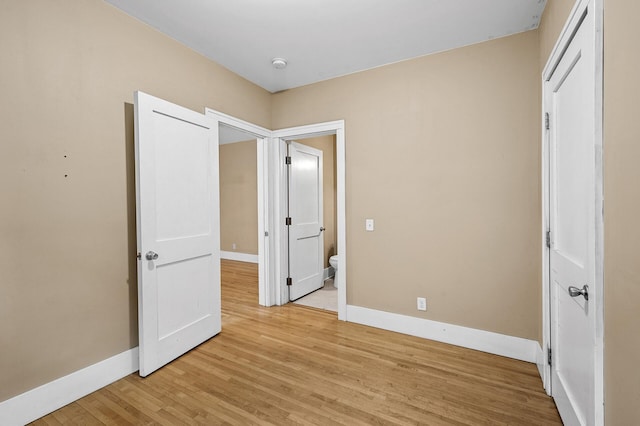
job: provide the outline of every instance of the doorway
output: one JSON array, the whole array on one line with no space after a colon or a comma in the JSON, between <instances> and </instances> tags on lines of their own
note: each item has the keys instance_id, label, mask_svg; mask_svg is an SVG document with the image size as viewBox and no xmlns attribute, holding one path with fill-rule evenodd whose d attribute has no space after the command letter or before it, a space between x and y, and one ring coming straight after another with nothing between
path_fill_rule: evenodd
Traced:
<instances>
[{"instance_id":1,"label":"doorway","mask_svg":"<svg viewBox=\"0 0 640 426\"><path fill-rule=\"evenodd\" d=\"M328 135L335 135L336 181L336 248L339 266L336 276L340 283L338 291L338 320L347 320L347 283L346 270L347 266L345 194L345 125L343 120L314 124L271 131L206 107L206 115L212 117L218 122L253 134L258 140L257 162L258 172L258 216L259 304L263 306L282 305L289 302L286 282L288 266L287 255L288 245L286 239L287 231L285 222L286 216L286 140L299 140Z\"/></svg>"},{"instance_id":2,"label":"doorway","mask_svg":"<svg viewBox=\"0 0 640 426\"><path fill-rule=\"evenodd\" d=\"M601 27L602 5L594 0L578 2L543 72L543 172L544 190L543 207L545 232L543 254L543 343L547 350L547 362L543 372L544 387L554 399L565 424L604 424L603 373L603 223L602 164L602 52Z\"/></svg>"},{"instance_id":3,"label":"doorway","mask_svg":"<svg viewBox=\"0 0 640 426\"><path fill-rule=\"evenodd\" d=\"M269 233L271 216L269 212L270 185L269 174L269 138L271 131L258 126L208 108L206 108L205 115L213 118L220 129L218 142L222 146L235 143L242 143L255 144L255 171L256 180L254 189L257 213L257 226L249 230L240 230L235 234L240 236L253 232L257 240L257 256L250 253L234 254L234 241L221 241L229 244L229 247L223 247L221 251L226 251L226 255L237 260L252 261L258 263L258 303L263 306L270 306L276 303L276 299L270 289L269 283L273 281L270 263L270 252L274 249ZM249 185L243 185L243 191L252 191ZM255 241L251 236L247 235L245 241ZM228 248L232 250L224 250Z\"/></svg>"},{"instance_id":4,"label":"doorway","mask_svg":"<svg viewBox=\"0 0 640 426\"><path fill-rule=\"evenodd\" d=\"M331 135L335 136L335 222L336 226L335 249L338 262L337 274L336 278L340 283L337 291L338 311L338 319L347 321L347 290L348 284L346 275L347 259L346 237L345 188L345 134L344 120L329 122L277 130L273 131L272 159L275 170L271 175L274 181L273 215L278 225L274 227L275 237L274 266L276 279L274 288L281 305L289 301L289 292L287 288L288 256L288 250L286 218L287 208L286 200L287 188L287 167L286 163L287 149L287 141L296 141L303 142L311 138Z\"/></svg>"}]
</instances>

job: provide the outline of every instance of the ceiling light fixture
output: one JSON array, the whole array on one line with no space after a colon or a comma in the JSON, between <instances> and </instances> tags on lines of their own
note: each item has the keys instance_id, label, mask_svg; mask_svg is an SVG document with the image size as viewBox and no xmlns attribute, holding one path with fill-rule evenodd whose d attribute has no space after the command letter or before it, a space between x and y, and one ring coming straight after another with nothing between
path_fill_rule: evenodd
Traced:
<instances>
[{"instance_id":1,"label":"ceiling light fixture","mask_svg":"<svg viewBox=\"0 0 640 426\"><path fill-rule=\"evenodd\" d=\"M272 60L272 64L274 68L278 69L282 69L286 68L287 64L287 62L285 59L281 58L275 58L273 59Z\"/></svg>"}]
</instances>

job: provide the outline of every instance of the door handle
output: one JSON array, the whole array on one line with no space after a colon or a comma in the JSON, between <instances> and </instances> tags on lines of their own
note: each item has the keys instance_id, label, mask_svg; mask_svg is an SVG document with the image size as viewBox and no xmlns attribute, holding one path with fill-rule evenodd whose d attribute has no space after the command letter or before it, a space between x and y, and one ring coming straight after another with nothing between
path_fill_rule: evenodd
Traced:
<instances>
[{"instance_id":1,"label":"door handle","mask_svg":"<svg viewBox=\"0 0 640 426\"><path fill-rule=\"evenodd\" d=\"M325 227L320 227L320 232L321 232L325 231Z\"/></svg>"},{"instance_id":2,"label":"door handle","mask_svg":"<svg viewBox=\"0 0 640 426\"><path fill-rule=\"evenodd\" d=\"M584 285L582 289L580 289L574 286L570 286L568 287L568 291L570 296L573 297L583 296L586 301L590 300L589 299L589 295L588 291L589 289L588 285Z\"/></svg>"},{"instance_id":3,"label":"door handle","mask_svg":"<svg viewBox=\"0 0 640 426\"><path fill-rule=\"evenodd\" d=\"M158 259L159 255L156 253L152 251L148 251L145 256L148 261L149 259L149 261Z\"/></svg>"}]
</instances>

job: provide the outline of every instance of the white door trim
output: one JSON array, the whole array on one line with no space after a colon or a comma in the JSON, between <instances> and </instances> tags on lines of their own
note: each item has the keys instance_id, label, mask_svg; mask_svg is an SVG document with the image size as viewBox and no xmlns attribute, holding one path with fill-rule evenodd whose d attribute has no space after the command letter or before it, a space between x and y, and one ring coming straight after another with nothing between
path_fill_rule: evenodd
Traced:
<instances>
[{"instance_id":1,"label":"white door trim","mask_svg":"<svg viewBox=\"0 0 640 426\"><path fill-rule=\"evenodd\" d=\"M602 145L603 136L603 0L577 0L548 60L542 74L543 99L542 106L542 182L543 188L542 211L543 222L542 235L542 283L543 349L549 348L551 340L551 328L549 282L549 249L546 244L546 232L549 228L549 142L545 128L545 111L547 95L544 82L549 80L580 23L587 9L593 14L595 23L594 40L595 53L594 70L596 84L594 88L595 102L595 194L595 208L596 216L594 220L596 226L595 241L595 261L596 281L593 289L596 314L596 340L594 354L595 424L604 425L604 263L603 183ZM546 392L551 395L550 367L547 362L541 369L544 373L542 378Z\"/></svg>"},{"instance_id":2,"label":"white door trim","mask_svg":"<svg viewBox=\"0 0 640 426\"><path fill-rule=\"evenodd\" d=\"M286 190L283 186L286 182L286 171L283 159L286 154L286 147L285 140L302 139L326 135L336 135L336 151L337 203L336 207L337 219L337 252L339 265L338 270L338 319L346 321L347 317L346 290L347 286L346 273L347 252L346 245L345 174L345 127L344 120L335 121L282 129L273 131L272 155L274 167L271 176L274 181L274 218L279 221L279 225L274 227L275 246L280 248L272 253L276 258L274 263L276 280L275 281L275 293L280 296L276 304L283 304L288 302L286 287L286 262L286 241L285 212L284 204L286 197Z\"/></svg>"},{"instance_id":3,"label":"white door trim","mask_svg":"<svg viewBox=\"0 0 640 426\"><path fill-rule=\"evenodd\" d=\"M258 274L259 288L259 304L263 306L272 306L276 299L270 284L273 280L269 253L275 249L269 231L272 227L269 221L273 217L270 213L269 202L269 140L272 132L267 129L209 108L205 108L205 115L213 118L217 123L221 123L253 134L257 140L257 157L258 217L258 258L259 270Z\"/></svg>"}]
</instances>

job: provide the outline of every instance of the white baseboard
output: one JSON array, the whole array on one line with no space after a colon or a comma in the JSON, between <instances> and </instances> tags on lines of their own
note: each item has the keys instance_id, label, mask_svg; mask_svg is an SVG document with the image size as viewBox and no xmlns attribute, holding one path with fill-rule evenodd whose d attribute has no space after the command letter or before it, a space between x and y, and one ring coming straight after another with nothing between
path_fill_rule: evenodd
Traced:
<instances>
[{"instance_id":1,"label":"white baseboard","mask_svg":"<svg viewBox=\"0 0 640 426\"><path fill-rule=\"evenodd\" d=\"M330 267L325 268L323 272L323 281L324 281L330 278L333 278L335 274L334 268Z\"/></svg>"},{"instance_id":2,"label":"white baseboard","mask_svg":"<svg viewBox=\"0 0 640 426\"><path fill-rule=\"evenodd\" d=\"M0 403L0 425L23 425L39 418L118 380L138 370L139 366L138 348L136 347L107 359L38 387Z\"/></svg>"},{"instance_id":3,"label":"white baseboard","mask_svg":"<svg viewBox=\"0 0 640 426\"><path fill-rule=\"evenodd\" d=\"M390 313L352 305L347 305L347 321L423 338L442 342L507 357L536 364L539 345L537 341L481 330L398 314Z\"/></svg>"},{"instance_id":4,"label":"white baseboard","mask_svg":"<svg viewBox=\"0 0 640 426\"><path fill-rule=\"evenodd\" d=\"M244 262L255 263L259 263L259 259L258 255L244 253L224 251L220 252L221 259L231 260Z\"/></svg>"}]
</instances>

